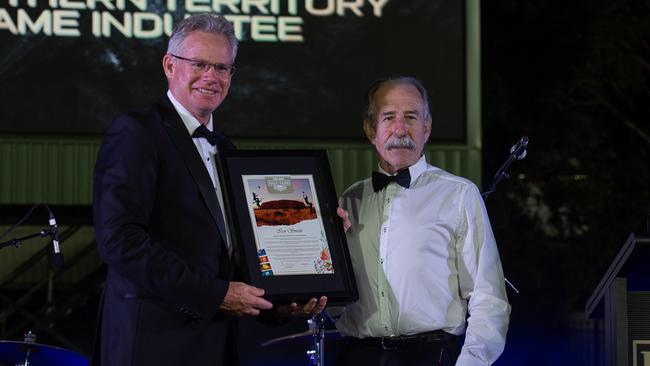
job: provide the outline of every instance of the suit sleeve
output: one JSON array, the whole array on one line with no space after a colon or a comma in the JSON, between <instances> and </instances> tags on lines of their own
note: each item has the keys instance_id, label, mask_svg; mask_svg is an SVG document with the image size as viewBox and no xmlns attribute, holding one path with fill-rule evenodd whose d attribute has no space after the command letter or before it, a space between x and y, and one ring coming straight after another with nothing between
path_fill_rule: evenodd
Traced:
<instances>
[{"instance_id":1,"label":"suit sleeve","mask_svg":"<svg viewBox=\"0 0 650 366\"><path fill-rule=\"evenodd\" d=\"M99 253L103 261L107 263L111 271L128 281L137 291L200 319L206 320L214 317L227 292L229 283L204 268L194 265L159 243L160 238L154 238L149 227L151 215L157 207L155 189L161 162L157 145L152 133L142 123L132 116L123 115L116 118L107 132L99 152L94 174L93 212ZM172 243L180 247L184 243Z\"/></svg>"}]
</instances>

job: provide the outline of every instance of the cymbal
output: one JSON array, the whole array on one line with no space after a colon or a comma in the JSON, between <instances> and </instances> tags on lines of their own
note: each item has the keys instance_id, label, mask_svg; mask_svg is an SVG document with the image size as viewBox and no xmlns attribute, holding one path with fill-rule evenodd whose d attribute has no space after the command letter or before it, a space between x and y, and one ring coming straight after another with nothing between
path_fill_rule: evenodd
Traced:
<instances>
[{"instance_id":1,"label":"cymbal","mask_svg":"<svg viewBox=\"0 0 650 366\"><path fill-rule=\"evenodd\" d=\"M25 361L29 361L29 366L87 366L90 362L85 357L72 351L57 347L35 343L16 341L8 341L0 340L0 365L22 365Z\"/></svg>"},{"instance_id":2,"label":"cymbal","mask_svg":"<svg viewBox=\"0 0 650 366\"><path fill-rule=\"evenodd\" d=\"M275 344L290 343L295 344L308 344L313 342L315 334L313 331L309 330L307 331L293 334L285 336L272 339L265 342L260 345L264 347L269 346ZM325 330L325 341L336 341L345 339L345 335L334 329Z\"/></svg>"}]
</instances>

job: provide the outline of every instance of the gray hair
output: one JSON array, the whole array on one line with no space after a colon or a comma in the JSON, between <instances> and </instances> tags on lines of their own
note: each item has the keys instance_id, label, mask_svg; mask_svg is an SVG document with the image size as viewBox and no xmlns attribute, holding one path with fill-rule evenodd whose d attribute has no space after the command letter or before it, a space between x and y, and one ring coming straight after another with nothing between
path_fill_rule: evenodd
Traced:
<instances>
[{"instance_id":1,"label":"gray hair","mask_svg":"<svg viewBox=\"0 0 650 366\"><path fill-rule=\"evenodd\" d=\"M374 98L378 90L385 85L396 84L407 84L416 88L419 92L422 98L424 113L424 120L426 121L430 116L429 99L427 91L421 81L413 77L407 76L401 76L399 77L392 77L379 80L368 89L367 96L367 108L363 115L364 120L370 121L370 125L374 128L376 121L377 105L376 107Z\"/></svg>"},{"instance_id":2,"label":"gray hair","mask_svg":"<svg viewBox=\"0 0 650 366\"><path fill-rule=\"evenodd\" d=\"M184 40L193 32L198 31L225 36L231 47L233 55L233 63L236 57L238 48L238 41L235 34L234 28L231 23L222 16L215 16L208 14L196 14L180 21L174 28L168 43L167 53L174 54L179 54L181 50Z\"/></svg>"}]
</instances>

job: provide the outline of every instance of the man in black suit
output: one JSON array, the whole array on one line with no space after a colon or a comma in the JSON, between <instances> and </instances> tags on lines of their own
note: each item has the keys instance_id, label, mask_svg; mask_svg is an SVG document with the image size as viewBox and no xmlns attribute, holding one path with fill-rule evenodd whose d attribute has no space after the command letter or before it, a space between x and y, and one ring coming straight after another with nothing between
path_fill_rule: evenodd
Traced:
<instances>
[{"instance_id":1,"label":"man in black suit","mask_svg":"<svg viewBox=\"0 0 650 366\"><path fill-rule=\"evenodd\" d=\"M231 280L233 243L227 229L222 196L214 159L218 150L235 149L230 140L215 128L212 113L223 101L230 87L238 45L232 25L222 17L195 15L180 22L175 28L162 61L169 88L167 95L148 108L119 115L108 129L99 152L94 174L94 220L100 257L109 265L102 303L99 336L93 363L118 366L141 365L228 365L236 363L233 331L235 318L244 315L258 316L260 311L273 308L263 297L265 290ZM302 305L291 304L284 313L318 314L325 306L326 298L322 297Z\"/></svg>"}]
</instances>

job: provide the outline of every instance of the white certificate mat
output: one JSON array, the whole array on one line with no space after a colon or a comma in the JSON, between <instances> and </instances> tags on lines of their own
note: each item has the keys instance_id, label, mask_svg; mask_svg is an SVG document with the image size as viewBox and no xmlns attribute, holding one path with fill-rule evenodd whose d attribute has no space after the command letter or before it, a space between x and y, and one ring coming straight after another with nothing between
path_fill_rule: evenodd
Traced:
<instances>
[{"instance_id":1,"label":"white certificate mat","mask_svg":"<svg viewBox=\"0 0 650 366\"><path fill-rule=\"evenodd\" d=\"M318 274L333 274L334 270L321 213L312 175L242 175L244 191L248 200L247 206L253 228L261 274L267 276Z\"/></svg>"}]
</instances>

